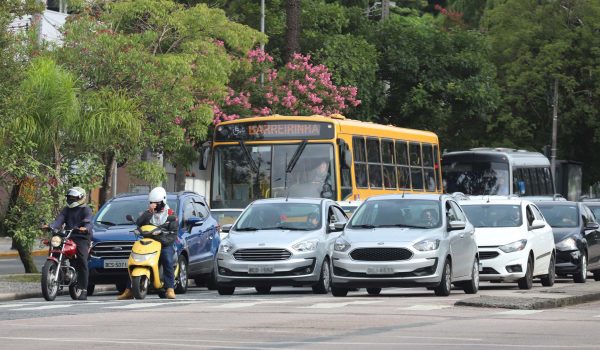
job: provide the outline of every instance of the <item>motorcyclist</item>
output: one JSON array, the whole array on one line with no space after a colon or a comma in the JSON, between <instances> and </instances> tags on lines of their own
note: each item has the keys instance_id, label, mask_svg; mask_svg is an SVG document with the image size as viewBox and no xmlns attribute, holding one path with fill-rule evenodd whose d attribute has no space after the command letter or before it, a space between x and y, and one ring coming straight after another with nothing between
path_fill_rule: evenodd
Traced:
<instances>
[{"instance_id":1,"label":"motorcyclist","mask_svg":"<svg viewBox=\"0 0 600 350\"><path fill-rule=\"evenodd\" d=\"M162 245L159 262L163 269L164 284L166 288L166 298L171 299L176 299L174 288L174 259L175 250L174 243L177 236L177 221L167 223L167 218L175 213L167 206L166 191L163 187L155 187L149 194L148 198L149 204L148 208L136 221L136 225L139 227L150 224L157 226L162 226L165 230L158 239ZM117 297L118 300L133 299L133 294L131 288L131 280L128 280L127 287L124 292Z\"/></svg>"},{"instance_id":2,"label":"motorcyclist","mask_svg":"<svg viewBox=\"0 0 600 350\"><path fill-rule=\"evenodd\" d=\"M90 207L86 205L86 191L80 187L71 187L66 194L66 199L67 205L61 211L56 218L51 224L41 226L45 228L49 227L55 230L61 229L64 224L64 229L68 230L75 229L71 236L77 248L77 258L72 262L77 272L77 282L78 288L82 290L77 300L87 300L87 288L89 272L88 269L88 260L91 237L93 232L92 219L92 211Z\"/></svg>"}]
</instances>

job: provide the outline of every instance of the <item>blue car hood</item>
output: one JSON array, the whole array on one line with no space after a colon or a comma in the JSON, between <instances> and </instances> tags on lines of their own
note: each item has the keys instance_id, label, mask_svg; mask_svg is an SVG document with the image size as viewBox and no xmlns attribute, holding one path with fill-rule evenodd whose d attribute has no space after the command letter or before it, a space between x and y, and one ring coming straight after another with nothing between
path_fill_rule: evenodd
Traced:
<instances>
[{"instance_id":1,"label":"blue car hood","mask_svg":"<svg viewBox=\"0 0 600 350\"><path fill-rule=\"evenodd\" d=\"M93 241L136 241L136 236L132 231L137 227L134 225L120 225L107 227L107 226L98 225L94 225L93 237Z\"/></svg>"}]
</instances>

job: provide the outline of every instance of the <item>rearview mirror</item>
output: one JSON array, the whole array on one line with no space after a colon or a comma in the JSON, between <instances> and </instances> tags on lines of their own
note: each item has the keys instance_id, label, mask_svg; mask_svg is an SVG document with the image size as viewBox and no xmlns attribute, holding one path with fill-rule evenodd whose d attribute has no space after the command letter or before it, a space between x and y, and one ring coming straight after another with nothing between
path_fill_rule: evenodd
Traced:
<instances>
[{"instance_id":1,"label":"rearview mirror","mask_svg":"<svg viewBox=\"0 0 600 350\"><path fill-rule=\"evenodd\" d=\"M341 222L337 222L333 223L330 223L329 226L329 231L332 232L338 232L343 230L346 224L347 223Z\"/></svg>"},{"instance_id":2,"label":"rearview mirror","mask_svg":"<svg viewBox=\"0 0 600 350\"><path fill-rule=\"evenodd\" d=\"M186 220L186 224L192 227L203 223L204 221L204 219L199 217L193 216L191 217L190 217Z\"/></svg>"},{"instance_id":3,"label":"rearview mirror","mask_svg":"<svg viewBox=\"0 0 600 350\"><path fill-rule=\"evenodd\" d=\"M208 142L204 144L203 145L200 150L199 167L200 170L207 170L210 156L211 144L212 143Z\"/></svg>"},{"instance_id":4,"label":"rearview mirror","mask_svg":"<svg viewBox=\"0 0 600 350\"><path fill-rule=\"evenodd\" d=\"M448 224L448 231L458 230L462 230L465 229L466 225L466 223L462 221L450 221Z\"/></svg>"},{"instance_id":5,"label":"rearview mirror","mask_svg":"<svg viewBox=\"0 0 600 350\"><path fill-rule=\"evenodd\" d=\"M222 226L221 227L221 232L226 233L230 232L231 229L233 225L231 224L226 224Z\"/></svg>"},{"instance_id":6,"label":"rearview mirror","mask_svg":"<svg viewBox=\"0 0 600 350\"><path fill-rule=\"evenodd\" d=\"M127 214L125 218L126 218L126 220L130 222L134 222L134 220L131 214Z\"/></svg>"},{"instance_id":7,"label":"rearview mirror","mask_svg":"<svg viewBox=\"0 0 600 350\"><path fill-rule=\"evenodd\" d=\"M530 229L537 229L544 228L546 224L545 223L543 220L539 220L539 219L537 220L533 220L532 225L531 223Z\"/></svg>"},{"instance_id":8,"label":"rearview mirror","mask_svg":"<svg viewBox=\"0 0 600 350\"><path fill-rule=\"evenodd\" d=\"M595 230L599 228L600 228L600 225L598 223L594 222L588 222L585 227L585 229L590 230Z\"/></svg>"}]
</instances>

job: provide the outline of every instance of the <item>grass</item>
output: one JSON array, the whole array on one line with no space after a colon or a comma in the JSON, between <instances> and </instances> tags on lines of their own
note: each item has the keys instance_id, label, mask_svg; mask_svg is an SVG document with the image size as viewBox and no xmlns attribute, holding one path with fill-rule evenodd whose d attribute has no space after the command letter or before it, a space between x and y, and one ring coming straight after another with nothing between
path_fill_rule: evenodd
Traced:
<instances>
[{"instance_id":1,"label":"grass","mask_svg":"<svg viewBox=\"0 0 600 350\"><path fill-rule=\"evenodd\" d=\"M39 282L41 277L41 273L34 273L30 274L23 274L5 275L1 275L0 277L0 281L13 282Z\"/></svg>"}]
</instances>

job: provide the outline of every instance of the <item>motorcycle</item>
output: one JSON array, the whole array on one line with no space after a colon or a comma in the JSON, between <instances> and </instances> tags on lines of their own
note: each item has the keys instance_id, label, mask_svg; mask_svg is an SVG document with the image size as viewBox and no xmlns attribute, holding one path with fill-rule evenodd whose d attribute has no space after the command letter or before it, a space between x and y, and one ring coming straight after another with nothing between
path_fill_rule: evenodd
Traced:
<instances>
[{"instance_id":1,"label":"motorcycle","mask_svg":"<svg viewBox=\"0 0 600 350\"><path fill-rule=\"evenodd\" d=\"M72 299L77 300L81 294L82 290L78 288L77 281L77 272L72 265L72 261L77 258L77 247L74 241L70 238L72 233L77 232L77 229L67 230L55 230L48 228L52 233L51 238L42 240L44 245L48 245L49 251L47 259L42 269L41 282L42 293L46 301L53 301L60 290L61 292L65 286L68 286L69 292Z\"/></svg>"},{"instance_id":2,"label":"motorcycle","mask_svg":"<svg viewBox=\"0 0 600 350\"><path fill-rule=\"evenodd\" d=\"M148 292L150 286L157 290L160 298L166 298L166 291L164 290L163 273L162 267L159 263L162 245L157 239L163 233L165 229L159 226L149 224L137 228L133 231L140 239L133 244L128 263L128 269L131 280L133 294L135 299L144 299ZM176 281L179 277L180 271L175 252L174 265L174 273ZM177 218L174 216L168 216L167 223L174 222ZM127 215L126 219L131 222L134 222L132 215Z\"/></svg>"}]
</instances>

